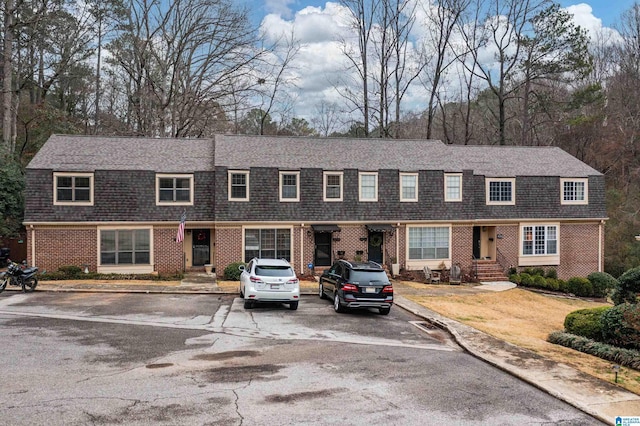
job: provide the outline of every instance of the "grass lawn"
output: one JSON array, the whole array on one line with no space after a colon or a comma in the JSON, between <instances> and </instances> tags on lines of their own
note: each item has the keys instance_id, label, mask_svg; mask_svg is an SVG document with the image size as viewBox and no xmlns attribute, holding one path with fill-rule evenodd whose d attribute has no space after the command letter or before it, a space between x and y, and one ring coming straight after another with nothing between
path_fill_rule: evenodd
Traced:
<instances>
[{"instance_id":1,"label":"grass lawn","mask_svg":"<svg viewBox=\"0 0 640 426\"><path fill-rule=\"evenodd\" d=\"M581 300L543 295L520 289L514 289L502 292L451 296L405 296L436 312L516 345L533 351L549 359L570 365L579 370L614 384L614 375L611 362L561 346L549 343L545 340L550 332L564 329L563 323L567 314L575 310L600 306L605 304ZM640 371L622 367L618 376L618 385L640 395Z\"/></svg>"}]
</instances>

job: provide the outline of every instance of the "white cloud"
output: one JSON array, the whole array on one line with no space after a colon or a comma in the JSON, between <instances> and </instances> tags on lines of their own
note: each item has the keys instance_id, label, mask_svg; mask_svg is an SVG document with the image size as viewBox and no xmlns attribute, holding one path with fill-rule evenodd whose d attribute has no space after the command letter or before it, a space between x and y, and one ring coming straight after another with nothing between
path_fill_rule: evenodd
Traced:
<instances>
[{"instance_id":1,"label":"white cloud","mask_svg":"<svg viewBox=\"0 0 640 426\"><path fill-rule=\"evenodd\" d=\"M613 28L603 26L601 19L593 15L593 9L589 4L581 3L576 5L572 5L565 8L566 11L573 16L574 23L587 31L590 38L593 41L604 38L605 40L618 41L620 37L619 33Z\"/></svg>"},{"instance_id":2,"label":"white cloud","mask_svg":"<svg viewBox=\"0 0 640 426\"><path fill-rule=\"evenodd\" d=\"M295 2L295 0L265 0L265 8L269 13L283 16L290 17L292 13L291 9L289 5Z\"/></svg>"}]
</instances>

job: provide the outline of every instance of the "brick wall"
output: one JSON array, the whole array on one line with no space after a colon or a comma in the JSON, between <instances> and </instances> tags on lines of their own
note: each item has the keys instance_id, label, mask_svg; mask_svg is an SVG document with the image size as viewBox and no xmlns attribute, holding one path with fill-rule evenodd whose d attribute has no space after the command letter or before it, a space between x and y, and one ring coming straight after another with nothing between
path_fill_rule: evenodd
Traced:
<instances>
[{"instance_id":1,"label":"brick wall","mask_svg":"<svg viewBox=\"0 0 640 426\"><path fill-rule=\"evenodd\" d=\"M519 241L519 225L515 224L513 225L500 225L496 227L496 235L502 235L502 239L497 239L496 247L501 253L497 255L498 259L507 272L510 267L514 267L518 265L519 259L520 242ZM500 254L504 257L500 259Z\"/></svg>"},{"instance_id":2,"label":"brick wall","mask_svg":"<svg viewBox=\"0 0 640 426\"><path fill-rule=\"evenodd\" d=\"M215 258L216 272L217 276L222 278L224 273L224 268L231 263L244 261L244 254L242 251L243 246L242 235L242 227L238 226L234 227L217 227L215 231Z\"/></svg>"},{"instance_id":3,"label":"brick wall","mask_svg":"<svg viewBox=\"0 0 640 426\"><path fill-rule=\"evenodd\" d=\"M452 242L451 251L452 264L459 263L464 274L469 273L473 266L472 258L473 250L473 226L464 225L462 226L452 226L451 230L452 234L451 239Z\"/></svg>"},{"instance_id":4,"label":"brick wall","mask_svg":"<svg viewBox=\"0 0 640 426\"><path fill-rule=\"evenodd\" d=\"M176 228L159 228L155 227L153 231L154 245L154 257L155 265L154 270L161 274L172 274L181 272L183 267L183 252L182 245L175 242L176 232Z\"/></svg>"},{"instance_id":5,"label":"brick wall","mask_svg":"<svg viewBox=\"0 0 640 426\"><path fill-rule=\"evenodd\" d=\"M591 273L598 271L599 267L598 262L598 223L590 224L580 224L566 223L560 225L560 249L561 261L558 270L558 277L565 280L572 277L585 277Z\"/></svg>"},{"instance_id":6,"label":"brick wall","mask_svg":"<svg viewBox=\"0 0 640 426\"><path fill-rule=\"evenodd\" d=\"M53 228L45 227L37 227L32 230L28 230L27 240L28 248L28 263L33 265L34 259L32 251L32 238L35 238L35 265L42 271L57 271L60 266L77 266L83 269L86 264L91 272L97 271L97 233L95 227L91 228L57 227Z\"/></svg>"}]
</instances>

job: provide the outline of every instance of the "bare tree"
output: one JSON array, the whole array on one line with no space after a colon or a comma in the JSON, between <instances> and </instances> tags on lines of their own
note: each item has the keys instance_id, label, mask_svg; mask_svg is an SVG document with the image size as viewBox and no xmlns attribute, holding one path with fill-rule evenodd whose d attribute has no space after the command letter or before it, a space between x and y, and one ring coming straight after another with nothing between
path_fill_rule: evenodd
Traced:
<instances>
[{"instance_id":1,"label":"bare tree","mask_svg":"<svg viewBox=\"0 0 640 426\"><path fill-rule=\"evenodd\" d=\"M340 113L337 104L324 101L322 101L316 105L314 114L311 122L321 136L327 137L337 130L340 124Z\"/></svg>"}]
</instances>

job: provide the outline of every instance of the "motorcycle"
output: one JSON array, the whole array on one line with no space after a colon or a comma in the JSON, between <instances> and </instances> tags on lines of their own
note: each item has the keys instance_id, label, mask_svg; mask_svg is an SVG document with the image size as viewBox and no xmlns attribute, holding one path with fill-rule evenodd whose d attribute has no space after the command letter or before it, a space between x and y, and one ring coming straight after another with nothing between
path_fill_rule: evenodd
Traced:
<instances>
[{"instance_id":1,"label":"motorcycle","mask_svg":"<svg viewBox=\"0 0 640 426\"><path fill-rule=\"evenodd\" d=\"M15 262L12 262L9 258L6 272L0 273L0 292L4 291L8 284L21 287L23 292L33 292L38 284L38 280L36 276L38 269L37 267L26 267L26 262L21 265Z\"/></svg>"}]
</instances>

